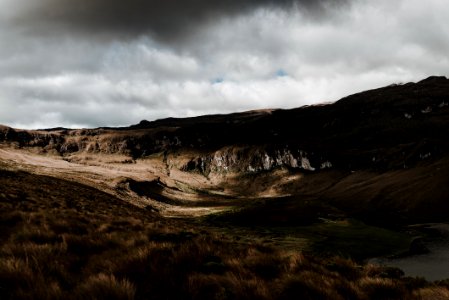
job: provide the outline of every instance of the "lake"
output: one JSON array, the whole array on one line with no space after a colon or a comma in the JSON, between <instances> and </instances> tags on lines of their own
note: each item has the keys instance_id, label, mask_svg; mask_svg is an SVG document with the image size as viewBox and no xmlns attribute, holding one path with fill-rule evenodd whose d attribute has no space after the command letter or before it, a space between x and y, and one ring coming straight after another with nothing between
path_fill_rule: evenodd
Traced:
<instances>
[{"instance_id":1,"label":"lake","mask_svg":"<svg viewBox=\"0 0 449 300\"><path fill-rule=\"evenodd\" d=\"M438 232L438 235L427 237L423 240L424 245L428 248L430 252L426 254L414 255L398 258L376 258L369 261L372 263L379 264L393 267L397 267L403 270L406 276L416 276L423 277L430 281L449 279L449 224L430 224L425 226L425 230L430 230L434 232Z\"/></svg>"}]
</instances>

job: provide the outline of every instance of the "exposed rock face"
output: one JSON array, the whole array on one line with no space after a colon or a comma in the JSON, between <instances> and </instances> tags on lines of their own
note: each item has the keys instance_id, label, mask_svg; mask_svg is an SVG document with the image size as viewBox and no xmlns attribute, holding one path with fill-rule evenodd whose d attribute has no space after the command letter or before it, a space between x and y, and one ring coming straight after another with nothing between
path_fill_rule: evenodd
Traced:
<instances>
[{"instance_id":1,"label":"exposed rock face","mask_svg":"<svg viewBox=\"0 0 449 300\"><path fill-rule=\"evenodd\" d=\"M45 132L33 131L16 130L12 128L6 127L0 127L0 141L12 142L16 142L19 146L36 147L40 147L47 150L54 149L60 150L60 146L64 143L64 138L58 134Z\"/></svg>"},{"instance_id":2,"label":"exposed rock face","mask_svg":"<svg viewBox=\"0 0 449 300\"><path fill-rule=\"evenodd\" d=\"M318 169L332 168L332 164L328 161L321 162L314 159L313 161L318 168L313 166L308 156L307 152L300 150L291 150L287 148L271 150L266 147L226 147L204 156L198 157L191 160L181 168L186 171L198 171L206 175L212 172L221 173L231 172L242 173L252 173L264 171L269 171L279 167L285 167L295 169L301 169L307 171L314 171Z\"/></svg>"},{"instance_id":3,"label":"exposed rock face","mask_svg":"<svg viewBox=\"0 0 449 300\"><path fill-rule=\"evenodd\" d=\"M128 131L123 131L111 129L106 130L102 129L71 130L43 131L33 131L17 130L4 126L0 128L0 141L17 144L20 147L37 147L45 151L55 150L62 155L78 152L113 154L120 154L132 156L136 158L163 151L167 149L173 149L179 146L181 141L176 137L170 139L165 136L161 137L150 132Z\"/></svg>"}]
</instances>

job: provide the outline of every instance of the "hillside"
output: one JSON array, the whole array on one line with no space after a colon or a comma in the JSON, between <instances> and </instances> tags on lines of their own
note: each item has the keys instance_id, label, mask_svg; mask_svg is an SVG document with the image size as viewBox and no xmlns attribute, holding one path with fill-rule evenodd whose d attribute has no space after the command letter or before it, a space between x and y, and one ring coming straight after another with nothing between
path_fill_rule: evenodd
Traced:
<instances>
[{"instance_id":1,"label":"hillside","mask_svg":"<svg viewBox=\"0 0 449 300\"><path fill-rule=\"evenodd\" d=\"M5 299L289 299L296 296L305 299L429 299L449 295L447 282L429 283L422 279L403 277L401 270L370 265L360 265L350 260L337 257L322 259L296 251L267 246L257 241L243 242L235 236L215 233L205 226L177 220L166 219L148 211L126 203L112 196L83 185L51 177L21 172L0 170L0 243L0 298Z\"/></svg>"},{"instance_id":2,"label":"hillside","mask_svg":"<svg viewBox=\"0 0 449 300\"><path fill-rule=\"evenodd\" d=\"M449 297L447 281L430 283L421 278L404 277L400 270L366 264L368 259L381 256L408 255L427 251L421 241L429 235L416 224L449 222L449 78L431 77L419 82L389 86L352 95L330 104L309 106L288 110L277 109L179 119L173 118L149 121L122 128L71 129L63 128L23 130L0 125L0 258L0 299L56 298L85 298L99 291L93 298L118 299L289 299L294 296L309 299L434 299Z\"/></svg>"},{"instance_id":3,"label":"hillside","mask_svg":"<svg viewBox=\"0 0 449 300\"><path fill-rule=\"evenodd\" d=\"M126 128L68 129L59 128L46 130L28 131L2 127L0 131L0 140L4 144L42 154L55 156L69 162L85 165L123 164L122 169L151 162L150 180L143 175L133 179L149 181L159 178L160 193L165 191L165 202L177 203L180 186L198 192L212 193L227 197L254 196L274 197L288 195L311 196L332 205L346 213L359 215L386 214L386 219L397 218L397 221L414 222L447 219L449 207L446 203L448 194L449 112L449 80L444 77L430 77L417 83L390 86L353 95L331 104L305 107L289 110L265 110L225 115L216 115L182 119L171 118L152 122L144 121ZM280 181L275 173L285 169ZM250 189L251 182L260 182L263 186L254 186Z\"/></svg>"}]
</instances>

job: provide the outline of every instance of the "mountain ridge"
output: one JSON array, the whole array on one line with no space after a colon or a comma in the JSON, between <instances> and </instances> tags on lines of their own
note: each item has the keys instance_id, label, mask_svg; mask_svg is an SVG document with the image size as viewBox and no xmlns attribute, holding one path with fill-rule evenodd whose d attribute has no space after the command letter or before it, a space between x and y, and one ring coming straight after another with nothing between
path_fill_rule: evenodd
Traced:
<instances>
[{"instance_id":1,"label":"mountain ridge","mask_svg":"<svg viewBox=\"0 0 449 300\"><path fill-rule=\"evenodd\" d=\"M209 115L190 118L168 118L151 122L143 120L138 124L120 128L101 127L93 129L69 129L61 128L31 131L20 130L4 127L0 128L0 141L18 143L18 147L40 147L46 150L53 150L63 155L81 151L128 154L135 159L161 152L169 153L194 151L205 154L194 158L204 161L211 160L217 151L222 152L229 148L242 149L260 149L261 156L268 155L274 160L289 160L293 163L283 165L294 167L302 164L296 162L304 159L304 152L315 169L328 162L337 167L351 169L371 167L384 169L406 167L419 161L425 156L436 156L443 155L449 150L449 143L443 138L449 135L447 123L449 107L449 79L433 76L416 83L410 83L371 90L345 97L332 104L309 106L286 110L253 111L223 115ZM276 150L284 153L282 158L275 154Z\"/></svg>"}]
</instances>

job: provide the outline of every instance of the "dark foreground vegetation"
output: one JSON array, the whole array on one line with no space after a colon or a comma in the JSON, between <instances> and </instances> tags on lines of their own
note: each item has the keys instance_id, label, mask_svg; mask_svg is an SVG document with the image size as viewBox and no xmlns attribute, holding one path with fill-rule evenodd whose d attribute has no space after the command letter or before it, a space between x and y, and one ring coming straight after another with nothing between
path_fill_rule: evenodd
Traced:
<instances>
[{"instance_id":1,"label":"dark foreground vegetation","mask_svg":"<svg viewBox=\"0 0 449 300\"><path fill-rule=\"evenodd\" d=\"M107 194L79 184L53 178L12 171L0 170L0 299L449 299L449 282L430 283L421 278L405 278L400 270L369 265L360 265L350 260L338 257L320 258L289 250L282 250L255 243L243 242L231 234L212 233L206 226L192 225L185 221L164 219L155 214L125 203Z\"/></svg>"}]
</instances>

